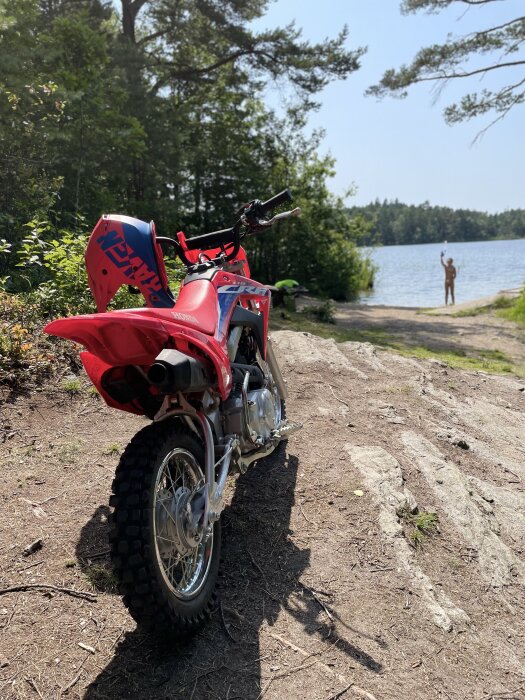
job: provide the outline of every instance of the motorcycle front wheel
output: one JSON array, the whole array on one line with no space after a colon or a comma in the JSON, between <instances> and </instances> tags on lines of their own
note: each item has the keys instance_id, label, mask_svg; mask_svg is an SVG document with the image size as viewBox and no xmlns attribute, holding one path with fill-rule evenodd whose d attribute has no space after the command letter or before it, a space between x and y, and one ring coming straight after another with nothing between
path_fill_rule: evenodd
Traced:
<instances>
[{"instance_id":1,"label":"motorcycle front wheel","mask_svg":"<svg viewBox=\"0 0 525 700\"><path fill-rule=\"evenodd\" d=\"M113 484L110 504L113 508L110 534L112 562L124 603L132 616L140 626L158 635L182 637L195 633L206 622L215 605L215 594L219 565L221 540L220 521L215 522L211 532L204 533L193 523L191 506L204 484L204 455L202 443L177 420L169 420L146 427L133 438L121 458Z\"/></svg>"}]
</instances>

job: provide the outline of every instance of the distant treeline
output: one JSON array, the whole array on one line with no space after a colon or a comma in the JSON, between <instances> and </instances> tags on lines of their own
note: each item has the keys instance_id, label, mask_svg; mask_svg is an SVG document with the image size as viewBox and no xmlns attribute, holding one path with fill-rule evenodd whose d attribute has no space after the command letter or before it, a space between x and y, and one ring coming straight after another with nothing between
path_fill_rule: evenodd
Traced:
<instances>
[{"instance_id":1,"label":"distant treeline","mask_svg":"<svg viewBox=\"0 0 525 700\"><path fill-rule=\"evenodd\" d=\"M464 209L457 210L446 207L432 206L428 203L417 205L409 205L394 201L376 201L364 207L353 207L348 210L352 217L361 215L371 223L371 233L362 241L366 245L376 244L393 245L441 242L445 240L453 242L504 239L525 238L525 210L521 209L508 210L498 214L492 214Z\"/></svg>"}]
</instances>

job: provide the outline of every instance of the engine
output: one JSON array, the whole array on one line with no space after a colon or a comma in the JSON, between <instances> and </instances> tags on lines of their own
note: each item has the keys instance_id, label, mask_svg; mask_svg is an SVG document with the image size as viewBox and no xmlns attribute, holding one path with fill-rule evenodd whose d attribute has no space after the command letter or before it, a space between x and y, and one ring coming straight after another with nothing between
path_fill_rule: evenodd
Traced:
<instances>
[{"instance_id":1,"label":"engine","mask_svg":"<svg viewBox=\"0 0 525 700\"><path fill-rule=\"evenodd\" d=\"M251 429L256 433L258 437L263 443L268 440L272 432L276 427L276 413L275 398L268 388L257 390L248 393L249 417L249 424Z\"/></svg>"},{"instance_id":2,"label":"engine","mask_svg":"<svg viewBox=\"0 0 525 700\"><path fill-rule=\"evenodd\" d=\"M246 391L246 402L243 396L242 385L236 384L229 398L224 404L222 413L223 417L225 434L235 434L239 436L242 452L248 452L264 444L270 439L272 431L276 429L281 419L280 412L280 402L267 386Z\"/></svg>"}]
</instances>

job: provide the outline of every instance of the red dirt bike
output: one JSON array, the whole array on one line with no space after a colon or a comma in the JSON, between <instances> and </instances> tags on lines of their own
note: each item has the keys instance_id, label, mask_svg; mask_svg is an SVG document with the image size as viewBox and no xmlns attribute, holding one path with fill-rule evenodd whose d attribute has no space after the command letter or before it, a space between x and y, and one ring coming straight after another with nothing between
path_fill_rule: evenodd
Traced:
<instances>
[{"instance_id":1,"label":"red dirt bike","mask_svg":"<svg viewBox=\"0 0 525 700\"><path fill-rule=\"evenodd\" d=\"M176 239L156 237L155 226L127 216L103 215L92 232L85 255L89 282L99 313L55 320L46 327L46 332L76 341L87 349L80 355L88 376L109 406L148 417L153 421L131 440L120 460L112 487L111 552L113 565L126 606L137 623L152 631L180 635L192 634L203 624L213 609L221 546L220 516L224 506L224 491L228 474L245 472L250 463L269 454L301 425L285 420L286 388L267 334L270 294L267 287L251 279L246 255L240 243L244 236L263 232L280 220L300 213L299 208L267 218L268 212L292 199L287 189L266 202L255 200L244 206L234 227L187 239L181 231ZM176 302L169 289L163 255L171 248L188 268ZM107 306L122 285L141 291L147 307L106 312Z\"/></svg>"}]
</instances>

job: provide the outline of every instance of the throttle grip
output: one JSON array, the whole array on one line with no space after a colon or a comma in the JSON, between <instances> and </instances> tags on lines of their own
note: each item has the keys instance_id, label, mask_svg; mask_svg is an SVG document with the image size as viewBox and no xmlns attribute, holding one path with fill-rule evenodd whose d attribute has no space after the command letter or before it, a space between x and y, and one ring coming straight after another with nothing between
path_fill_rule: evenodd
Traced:
<instances>
[{"instance_id":1,"label":"throttle grip","mask_svg":"<svg viewBox=\"0 0 525 700\"><path fill-rule=\"evenodd\" d=\"M289 189L286 189L281 192L260 205L264 214L271 210L285 203L293 201L292 195Z\"/></svg>"}]
</instances>

